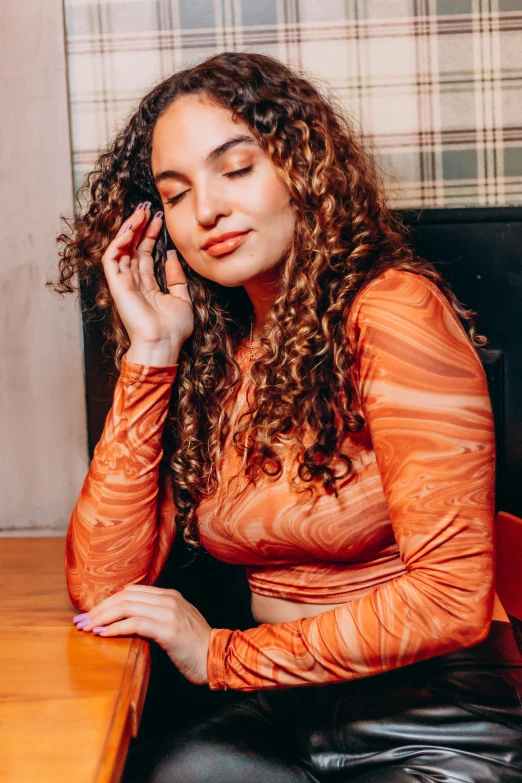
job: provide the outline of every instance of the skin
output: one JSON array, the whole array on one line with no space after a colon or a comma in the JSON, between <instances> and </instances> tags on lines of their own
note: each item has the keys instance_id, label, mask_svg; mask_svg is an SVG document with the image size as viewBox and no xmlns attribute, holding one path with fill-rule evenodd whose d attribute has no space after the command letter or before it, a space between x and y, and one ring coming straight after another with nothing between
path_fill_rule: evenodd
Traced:
<instances>
[{"instance_id":1,"label":"skin","mask_svg":"<svg viewBox=\"0 0 522 783\"><path fill-rule=\"evenodd\" d=\"M252 301L256 315L256 325L262 324L277 292L280 262L290 248L295 227L295 213L290 204L290 194L269 157L261 150L247 126L233 121L231 113L196 96L186 96L175 102L157 121L153 134L152 169L156 177L166 171L179 171L179 176L157 180L157 187L163 203L167 228L174 243L192 269L202 276L226 287L243 285ZM231 231L243 231L249 229L251 233L243 244L231 254L216 259L201 248L207 238ZM205 162L206 156L229 140L241 136L251 140L234 145L214 160ZM169 203L174 196L176 203Z\"/></svg>"},{"instance_id":2,"label":"skin","mask_svg":"<svg viewBox=\"0 0 522 783\"><path fill-rule=\"evenodd\" d=\"M292 243L296 219L287 188L269 157L262 151L246 124L234 122L230 112L199 97L189 96L177 100L157 121L153 135L151 164L165 212L151 217L148 202L137 209L105 251L102 261L109 288L131 341L126 361L158 366L176 364L181 346L194 330L194 319L186 278L175 252L170 253L165 266L168 294L161 292L154 277L152 252L164 218L171 239L190 267L203 277L227 287L244 286L256 312L254 338L258 338L278 290L280 264ZM74 620L80 630L111 636L135 634L156 640L186 678L197 684L207 684L207 657L212 629L198 610L177 591L133 584L106 599ZM202 247L209 237L236 231L250 231L246 239L236 250L216 259Z\"/></svg>"}]
</instances>

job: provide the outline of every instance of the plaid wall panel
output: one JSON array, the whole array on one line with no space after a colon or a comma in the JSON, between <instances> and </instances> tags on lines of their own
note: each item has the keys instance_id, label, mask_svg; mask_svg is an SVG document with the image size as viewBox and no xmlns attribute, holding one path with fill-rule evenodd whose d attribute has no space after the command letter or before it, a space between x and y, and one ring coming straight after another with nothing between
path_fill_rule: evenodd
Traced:
<instances>
[{"instance_id":1,"label":"plaid wall panel","mask_svg":"<svg viewBox=\"0 0 522 783\"><path fill-rule=\"evenodd\" d=\"M340 99L378 155L386 175L392 205L401 208L522 205L522 0L270 0L65 0L70 102L75 180L77 187L98 153L147 89L176 70L224 50L253 51L270 54L298 68Z\"/></svg>"}]
</instances>

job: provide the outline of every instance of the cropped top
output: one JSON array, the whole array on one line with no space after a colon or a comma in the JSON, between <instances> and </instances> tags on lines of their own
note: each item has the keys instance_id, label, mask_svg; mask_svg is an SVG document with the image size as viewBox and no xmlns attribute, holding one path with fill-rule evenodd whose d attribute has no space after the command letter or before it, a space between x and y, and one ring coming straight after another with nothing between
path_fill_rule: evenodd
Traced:
<instances>
[{"instance_id":1,"label":"cropped top","mask_svg":"<svg viewBox=\"0 0 522 783\"><path fill-rule=\"evenodd\" d=\"M303 603L345 603L314 616L241 630L212 629L208 657L209 688L251 690L333 682L368 676L476 643L486 636L492 614L494 591L494 430L486 379L479 357L447 299L427 277L391 268L361 289L351 308L346 330L355 351L354 379L365 425L360 432L348 435L341 449L353 459L357 480L339 482L337 498L318 481L318 496L311 510L302 495L291 490L287 480L296 473L292 459L286 459L282 476L259 478L256 488L244 475L229 482L241 459L228 436L222 456L223 490L200 502L197 511L199 540L217 559L245 565L251 591ZM163 567L175 535L175 508L162 447L162 433L178 366L156 367L128 363L124 356L110 412L69 522L64 566L72 602L83 612L130 583L153 584ZM241 348L236 359L245 372L231 412L232 423L243 409L249 385L248 354Z\"/></svg>"}]
</instances>

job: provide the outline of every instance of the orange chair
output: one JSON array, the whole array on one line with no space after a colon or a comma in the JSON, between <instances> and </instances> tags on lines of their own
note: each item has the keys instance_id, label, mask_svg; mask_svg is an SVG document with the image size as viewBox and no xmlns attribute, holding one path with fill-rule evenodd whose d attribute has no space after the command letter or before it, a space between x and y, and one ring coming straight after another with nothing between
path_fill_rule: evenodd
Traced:
<instances>
[{"instance_id":1,"label":"orange chair","mask_svg":"<svg viewBox=\"0 0 522 783\"><path fill-rule=\"evenodd\" d=\"M496 517L496 548L497 554L496 577L496 589L500 600L507 614L512 621L519 646L522 646L522 519L512 514L500 511Z\"/></svg>"}]
</instances>

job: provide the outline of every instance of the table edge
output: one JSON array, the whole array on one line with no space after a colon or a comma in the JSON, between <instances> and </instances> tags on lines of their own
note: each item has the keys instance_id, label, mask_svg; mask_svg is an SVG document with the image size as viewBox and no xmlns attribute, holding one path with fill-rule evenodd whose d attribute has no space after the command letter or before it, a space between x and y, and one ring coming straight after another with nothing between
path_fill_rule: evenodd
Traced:
<instances>
[{"instance_id":1,"label":"table edge","mask_svg":"<svg viewBox=\"0 0 522 783\"><path fill-rule=\"evenodd\" d=\"M94 783L118 783L123 772L129 745L130 739L137 734L150 674L150 649L149 644L146 640L139 637L133 637L123 672L106 738L94 779Z\"/></svg>"}]
</instances>

